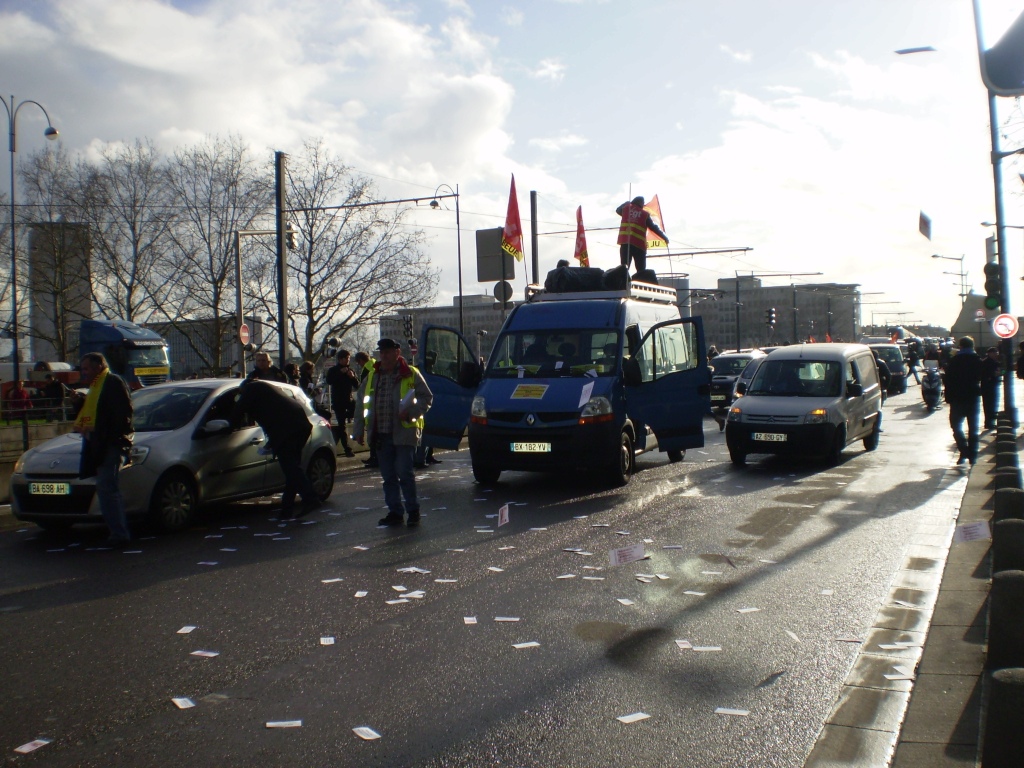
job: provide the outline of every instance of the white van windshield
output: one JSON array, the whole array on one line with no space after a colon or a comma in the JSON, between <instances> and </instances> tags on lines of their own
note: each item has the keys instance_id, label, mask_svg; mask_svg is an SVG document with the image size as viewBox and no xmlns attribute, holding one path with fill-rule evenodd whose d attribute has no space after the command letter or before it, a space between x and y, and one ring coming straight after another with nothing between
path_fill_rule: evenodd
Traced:
<instances>
[{"instance_id":1,"label":"white van windshield","mask_svg":"<svg viewBox=\"0 0 1024 768\"><path fill-rule=\"evenodd\" d=\"M753 396L819 397L838 397L841 392L841 364L836 361L794 360L777 360L769 358L761 364L746 394Z\"/></svg>"},{"instance_id":2,"label":"white van windshield","mask_svg":"<svg viewBox=\"0 0 1024 768\"><path fill-rule=\"evenodd\" d=\"M618 332L605 329L559 329L555 330L535 330L506 333L499 338L491 355L486 376L497 378L526 378L572 376L613 376L619 368L621 342Z\"/></svg>"}]
</instances>

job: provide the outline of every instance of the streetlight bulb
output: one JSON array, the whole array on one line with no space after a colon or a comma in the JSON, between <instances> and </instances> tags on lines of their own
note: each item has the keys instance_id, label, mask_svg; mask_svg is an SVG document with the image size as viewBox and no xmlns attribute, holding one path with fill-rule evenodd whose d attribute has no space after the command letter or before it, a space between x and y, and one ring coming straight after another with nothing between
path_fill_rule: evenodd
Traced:
<instances>
[{"instance_id":1,"label":"streetlight bulb","mask_svg":"<svg viewBox=\"0 0 1024 768\"><path fill-rule=\"evenodd\" d=\"M437 210L440 206L440 205L439 201L435 199L430 201L429 205L432 209Z\"/></svg>"},{"instance_id":2,"label":"streetlight bulb","mask_svg":"<svg viewBox=\"0 0 1024 768\"><path fill-rule=\"evenodd\" d=\"M44 135L47 139L52 141L57 139L59 135L58 130L52 126L48 126L44 131Z\"/></svg>"}]
</instances>

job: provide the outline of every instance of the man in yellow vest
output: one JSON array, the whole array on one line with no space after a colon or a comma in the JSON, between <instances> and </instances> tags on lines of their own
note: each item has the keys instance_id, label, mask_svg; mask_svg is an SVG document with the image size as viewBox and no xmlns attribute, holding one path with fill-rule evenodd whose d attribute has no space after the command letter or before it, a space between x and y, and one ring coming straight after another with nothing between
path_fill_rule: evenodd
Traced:
<instances>
[{"instance_id":1,"label":"man in yellow vest","mask_svg":"<svg viewBox=\"0 0 1024 768\"><path fill-rule=\"evenodd\" d=\"M628 268L632 259L638 272L644 271L646 267L647 243L646 233L649 228L668 244L668 239L655 222L648 212L644 209L645 201L642 196L637 196L631 201L623 203L615 211L621 218L617 242L620 246L620 263Z\"/></svg>"},{"instance_id":2,"label":"man in yellow vest","mask_svg":"<svg viewBox=\"0 0 1024 768\"><path fill-rule=\"evenodd\" d=\"M378 342L379 358L360 385L356 398L357 405L353 428L353 437L361 446L365 439L376 449L388 513L378 524L388 526L399 526L405 523L412 528L420 524L420 506L417 500L413 464L415 449L422 436L424 415L431 407L433 396L422 374L402 357L400 343L385 337Z\"/></svg>"}]
</instances>

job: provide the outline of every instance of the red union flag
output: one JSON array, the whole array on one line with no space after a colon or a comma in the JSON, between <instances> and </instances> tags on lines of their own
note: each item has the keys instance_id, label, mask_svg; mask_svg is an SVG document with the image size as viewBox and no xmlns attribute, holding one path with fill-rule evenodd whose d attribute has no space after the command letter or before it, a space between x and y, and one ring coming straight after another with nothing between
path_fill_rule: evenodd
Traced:
<instances>
[{"instance_id":1,"label":"red union flag","mask_svg":"<svg viewBox=\"0 0 1024 768\"><path fill-rule=\"evenodd\" d=\"M580 262L580 266L589 267L589 259L585 236L585 230L582 219L582 206L579 206L576 213L577 223L577 231L575 247L574 258Z\"/></svg>"},{"instance_id":2,"label":"red union flag","mask_svg":"<svg viewBox=\"0 0 1024 768\"><path fill-rule=\"evenodd\" d=\"M658 196L656 195L644 206L644 210L648 212L654 220L657 225L664 231L665 229L660 207ZM647 244L648 248L661 247L667 247L667 243L648 228L646 234Z\"/></svg>"},{"instance_id":3,"label":"red union flag","mask_svg":"<svg viewBox=\"0 0 1024 768\"><path fill-rule=\"evenodd\" d=\"M518 261L522 261L524 256L523 251L523 235L516 192L514 174L511 181L511 187L506 219L502 236L501 246L502 250L512 256Z\"/></svg>"}]
</instances>

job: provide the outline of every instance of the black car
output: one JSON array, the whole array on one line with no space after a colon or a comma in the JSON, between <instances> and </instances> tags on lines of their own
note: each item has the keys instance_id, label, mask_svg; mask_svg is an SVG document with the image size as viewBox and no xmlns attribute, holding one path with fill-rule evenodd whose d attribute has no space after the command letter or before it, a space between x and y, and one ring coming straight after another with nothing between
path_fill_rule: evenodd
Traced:
<instances>
[{"instance_id":1,"label":"black car","mask_svg":"<svg viewBox=\"0 0 1024 768\"><path fill-rule=\"evenodd\" d=\"M756 351L749 352L727 353L716 356L708 363L712 370L711 395L711 404L713 408L725 409L729 407L735 398L735 383L748 364L754 359L764 357L763 353Z\"/></svg>"},{"instance_id":2,"label":"black car","mask_svg":"<svg viewBox=\"0 0 1024 768\"><path fill-rule=\"evenodd\" d=\"M875 343L869 345L872 350L877 352L879 359L887 365L890 373L890 382L887 394L902 394L907 391L909 370L902 351L898 345L889 343Z\"/></svg>"}]
</instances>

